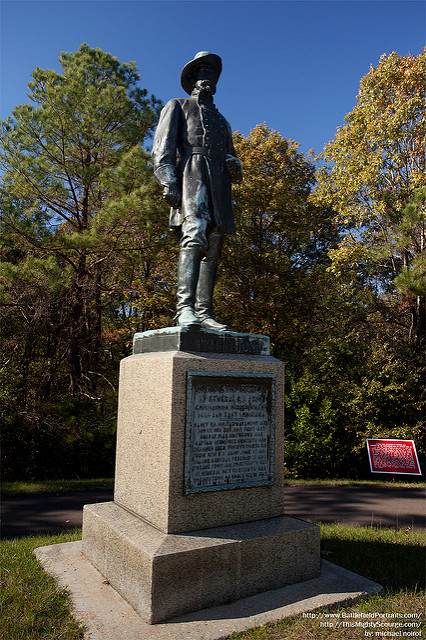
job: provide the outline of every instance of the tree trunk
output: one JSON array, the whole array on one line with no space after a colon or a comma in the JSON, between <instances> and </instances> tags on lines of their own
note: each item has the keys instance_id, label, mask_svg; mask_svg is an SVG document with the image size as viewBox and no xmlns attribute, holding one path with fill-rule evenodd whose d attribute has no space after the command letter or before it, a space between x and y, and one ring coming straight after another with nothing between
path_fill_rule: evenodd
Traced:
<instances>
[{"instance_id":1,"label":"tree trunk","mask_svg":"<svg viewBox=\"0 0 426 640\"><path fill-rule=\"evenodd\" d=\"M425 316L426 312L425 297L418 295L411 306L411 316L410 339L414 345L418 353L424 354L424 350L426 345L426 320Z\"/></svg>"},{"instance_id":2,"label":"tree trunk","mask_svg":"<svg viewBox=\"0 0 426 640\"><path fill-rule=\"evenodd\" d=\"M85 303L85 297L87 281L86 258L86 252L82 251L79 258L74 282L72 286L70 300L70 334L68 355L70 379L70 391L74 396L81 389L83 368L82 357L83 350L85 347L85 339L87 336L87 306Z\"/></svg>"}]
</instances>

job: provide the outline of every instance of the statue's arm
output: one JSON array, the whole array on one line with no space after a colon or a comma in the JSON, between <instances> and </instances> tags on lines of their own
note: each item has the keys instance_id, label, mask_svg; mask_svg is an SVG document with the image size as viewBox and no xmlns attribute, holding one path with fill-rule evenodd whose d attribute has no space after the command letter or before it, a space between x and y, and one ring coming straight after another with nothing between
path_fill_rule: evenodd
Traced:
<instances>
[{"instance_id":1,"label":"statue's arm","mask_svg":"<svg viewBox=\"0 0 426 640\"><path fill-rule=\"evenodd\" d=\"M181 190L179 184L176 167L176 159L180 117L180 105L178 101L174 99L168 102L161 112L159 121L154 138L152 152L152 156L154 167L154 177L156 181L164 187L163 194L163 198L173 207L179 207L181 200Z\"/></svg>"},{"instance_id":2,"label":"statue's arm","mask_svg":"<svg viewBox=\"0 0 426 640\"><path fill-rule=\"evenodd\" d=\"M228 122L227 124L228 128L228 150L225 161L227 170L230 175L232 183L240 184L243 178L243 170L242 165L236 154L232 139L232 130Z\"/></svg>"}]
</instances>

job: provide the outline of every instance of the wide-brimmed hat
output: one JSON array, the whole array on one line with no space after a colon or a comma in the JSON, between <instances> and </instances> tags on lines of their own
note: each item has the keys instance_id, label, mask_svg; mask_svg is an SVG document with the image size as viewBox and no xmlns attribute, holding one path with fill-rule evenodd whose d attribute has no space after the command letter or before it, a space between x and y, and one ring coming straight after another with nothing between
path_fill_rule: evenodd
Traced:
<instances>
[{"instance_id":1,"label":"wide-brimmed hat","mask_svg":"<svg viewBox=\"0 0 426 640\"><path fill-rule=\"evenodd\" d=\"M202 51L197 53L191 61L186 64L181 73L181 85L188 94L191 94L193 87L191 76L196 67L203 63L211 64L215 69L217 74L216 81L218 80L222 70L222 63L221 58L217 55L206 51Z\"/></svg>"}]
</instances>

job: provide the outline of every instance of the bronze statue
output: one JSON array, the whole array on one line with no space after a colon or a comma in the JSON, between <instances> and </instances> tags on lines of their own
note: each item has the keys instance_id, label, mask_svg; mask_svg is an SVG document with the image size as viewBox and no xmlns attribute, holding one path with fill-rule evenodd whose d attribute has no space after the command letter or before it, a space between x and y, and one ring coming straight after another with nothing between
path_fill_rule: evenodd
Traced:
<instances>
[{"instance_id":1,"label":"bronze statue","mask_svg":"<svg viewBox=\"0 0 426 640\"><path fill-rule=\"evenodd\" d=\"M231 183L239 183L242 179L242 167L234 149L230 125L214 106L213 97L222 68L221 57L202 50L182 69L181 84L190 97L185 99L172 99L163 107L153 143L154 176L158 183L164 186L163 197L170 206L170 228L180 231L180 250L178 270L177 304L175 320L178 326L200 327L223 331L230 331L227 326L216 321L212 316L212 298L218 264L226 234L236 234L232 208Z\"/></svg>"}]
</instances>

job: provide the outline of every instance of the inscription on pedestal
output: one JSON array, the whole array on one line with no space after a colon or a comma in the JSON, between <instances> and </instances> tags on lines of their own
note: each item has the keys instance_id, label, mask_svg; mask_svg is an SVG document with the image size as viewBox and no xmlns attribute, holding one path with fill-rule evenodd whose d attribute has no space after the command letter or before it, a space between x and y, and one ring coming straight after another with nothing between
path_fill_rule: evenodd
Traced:
<instances>
[{"instance_id":1,"label":"inscription on pedestal","mask_svg":"<svg viewBox=\"0 0 426 640\"><path fill-rule=\"evenodd\" d=\"M205 372L187 372L187 401L185 447L185 477L184 494L274 484L274 474L275 374L229 374Z\"/></svg>"}]
</instances>

